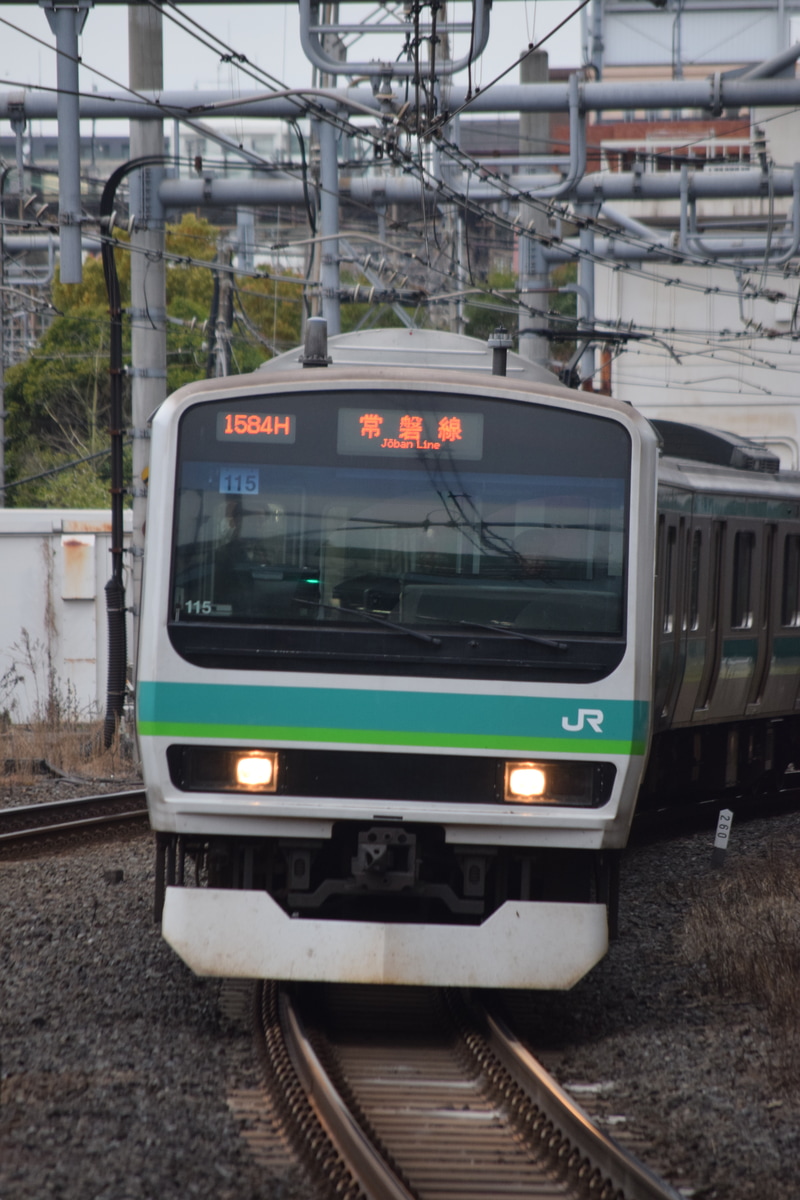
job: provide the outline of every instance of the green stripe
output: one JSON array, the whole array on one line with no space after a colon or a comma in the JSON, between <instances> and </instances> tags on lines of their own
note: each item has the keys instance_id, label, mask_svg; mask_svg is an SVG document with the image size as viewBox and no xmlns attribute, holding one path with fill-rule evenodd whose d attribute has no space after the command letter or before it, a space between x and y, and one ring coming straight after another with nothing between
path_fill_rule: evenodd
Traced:
<instances>
[{"instance_id":1,"label":"green stripe","mask_svg":"<svg viewBox=\"0 0 800 1200\"><path fill-rule=\"evenodd\" d=\"M419 732L396 732L390 735L372 730L317 728L245 726L214 724L183 724L175 722L139 722L139 735L181 738L207 738L243 741L266 740L317 743L336 743L421 746L550 752L621 754L644 755L644 743L603 740L599 738L592 741L575 738L528 738L485 735L430 734Z\"/></svg>"},{"instance_id":2,"label":"green stripe","mask_svg":"<svg viewBox=\"0 0 800 1200\"><path fill-rule=\"evenodd\" d=\"M410 745L430 747L643 755L649 706L646 702L558 699L537 697L389 691L319 687L258 687L235 685L142 682L138 690L137 710L139 735L179 738L391 745ZM603 713L598 733L585 720L580 730L580 708ZM333 715L341 715L341 724L330 722Z\"/></svg>"}]
</instances>

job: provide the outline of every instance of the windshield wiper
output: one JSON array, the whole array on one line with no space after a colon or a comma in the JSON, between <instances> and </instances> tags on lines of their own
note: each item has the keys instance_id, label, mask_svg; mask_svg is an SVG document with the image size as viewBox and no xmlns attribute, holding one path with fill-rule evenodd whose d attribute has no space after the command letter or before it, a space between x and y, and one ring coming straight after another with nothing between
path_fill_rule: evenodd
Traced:
<instances>
[{"instance_id":1,"label":"windshield wiper","mask_svg":"<svg viewBox=\"0 0 800 1200\"><path fill-rule=\"evenodd\" d=\"M461 620L459 624L472 628L477 628L498 633L521 640L525 640L536 644L563 651L569 648L568 643L535 635L524 633L495 623L481 623Z\"/></svg>"},{"instance_id":2,"label":"windshield wiper","mask_svg":"<svg viewBox=\"0 0 800 1200\"><path fill-rule=\"evenodd\" d=\"M390 628L414 638L440 647L442 639L394 622L389 619L367 611L343 606L295 599L295 604L301 604L306 607L315 607L335 612L352 614L374 622L385 627Z\"/></svg>"}]
</instances>

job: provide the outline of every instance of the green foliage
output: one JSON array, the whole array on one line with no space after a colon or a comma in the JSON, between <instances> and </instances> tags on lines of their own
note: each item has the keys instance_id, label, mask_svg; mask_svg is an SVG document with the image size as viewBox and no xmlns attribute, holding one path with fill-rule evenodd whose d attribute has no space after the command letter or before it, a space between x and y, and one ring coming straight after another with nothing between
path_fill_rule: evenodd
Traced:
<instances>
[{"instance_id":1,"label":"green foliage","mask_svg":"<svg viewBox=\"0 0 800 1200\"><path fill-rule=\"evenodd\" d=\"M577 295L573 292L557 292L550 295L548 307L551 317L551 328L555 331L567 333L574 329L574 323L577 313ZM577 281L577 265L573 263L565 263L553 269L551 273L551 285L555 288L562 288ZM577 344L573 338L565 340L554 340L551 344L551 359L559 363L566 363L575 350ZM558 315L570 319L558 321Z\"/></svg>"},{"instance_id":2,"label":"green foliage","mask_svg":"<svg viewBox=\"0 0 800 1200\"><path fill-rule=\"evenodd\" d=\"M471 336L486 340L501 323L515 339L518 327L517 280L512 273L493 272L486 281L487 292L485 296L466 305L467 331ZM576 310L576 294L554 291L531 298L534 307L548 310L550 329L555 332L568 332L573 329ZM577 280L576 264L568 263L552 269L549 285L556 290ZM575 349L575 340L552 340L549 357L553 363L566 362ZM558 320L559 316L573 320Z\"/></svg>"},{"instance_id":3,"label":"green foliage","mask_svg":"<svg viewBox=\"0 0 800 1200\"><path fill-rule=\"evenodd\" d=\"M80 285L54 283L52 297L57 314L27 360L6 373L7 480L12 483L88 457L108 447L110 316L101 257L87 258ZM188 213L177 226L167 227L167 254L181 257L167 262L167 393L207 375L211 331L207 328L214 292L214 273L210 266L217 258L220 231L204 219ZM289 348L300 341L302 285L265 278L235 280L236 306L245 315L235 320L231 340L231 371L251 372L275 351ZM101 456L79 466L14 487L5 494L9 506L51 506L108 507L108 457ZM130 304L131 257L124 249L126 234L119 234L115 255L123 308ZM123 356L130 362L130 326L127 318L123 325ZM124 402L124 422L130 425L130 395L126 384Z\"/></svg>"},{"instance_id":4,"label":"green foliage","mask_svg":"<svg viewBox=\"0 0 800 1200\"><path fill-rule=\"evenodd\" d=\"M517 279L512 273L498 272L491 272L486 281L487 292L484 296L472 299L465 307L465 315L467 326L467 333L471 336L486 341L499 325L504 326L511 336L516 337L518 321L518 311L516 297Z\"/></svg>"},{"instance_id":5,"label":"green foliage","mask_svg":"<svg viewBox=\"0 0 800 1200\"><path fill-rule=\"evenodd\" d=\"M402 328L404 323L390 304L377 305L366 302L341 304L341 328L343 333L353 332L363 327L372 328ZM341 276L342 287L354 287L358 285L367 289L373 285L365 275L342 271ZM426 314L415 310L409 311L409 307L405 305L405 309L421 326L426 324Z\"/></svg>"},{"instance_id":6,"label":"green foliage","mask_svg":"<svg viewBox=\"0 0 800 1200\"><path fill-rule=\"evenodd\" d=\"M253 370L266 359L299 345L301 338L303 287L301 282L294 283L265 277L238 281L236 291L237 328L240 335L233 346L235 370ZM243 366L244 361L253 365Z\"/></svg>"},{"instance_id":7,"label":"green foliage","mask_svg":"<svg viewBox=\"0 0 800 1200\"><path fill-rule=\"evenodd\" d=\"M110 503L110 475L107 456L88 462L75 461L62 454L49 450L43 450L35 463L33 474L41 477L27 484L22 484L13 490L16 506L67 508L107 508ZM52 474L45 474L55 468L62 468L69 460L76 463L67 470L61 469Z\"/></svg>"}]
</instances>

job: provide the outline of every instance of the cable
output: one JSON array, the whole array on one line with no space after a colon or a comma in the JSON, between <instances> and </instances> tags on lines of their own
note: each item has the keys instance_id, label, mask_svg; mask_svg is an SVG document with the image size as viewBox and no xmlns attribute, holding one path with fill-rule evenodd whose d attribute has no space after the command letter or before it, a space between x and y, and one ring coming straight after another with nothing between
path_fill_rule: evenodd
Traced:
<instances>
[{"instance_id":1,"label":"cable","mask_svg":"<svg viewBox=\"0 0 800 1200\"><path fill-rule=\"evenodd\" d=\"M503 222L499 221L497 215L488 211L480 205L472 205L462 200L464 204L465 210L480 215L499 228L504 228L509 232L519 233L523 230L518 222ZM333 119L333 123L340 128L346 128L352 135L368 142L372 142L373 145L377 145L381 139L377 138L369 132L364 130L359 126L353 126L351 122L345 122L340 119ZM616 269L623 269L627 270L632 274L638 274L642 277L667 286L688 286L682 281L664 281L661 277L649 272L633 269L628 266L623 267L621 266ZM327 120L332 120L331 115L324 110L320 111L318 106L298 102L298 108L307 113L311 112L320 119ZM536 203L534 198L517 190L516 195L516 199L522 199L527 203ZM558 29L566 22L562 22L535 46L529 46L529 52L541 45ZM713 290L721 291L725 294L735 294L724 289L716 289L700 288L698 284L693 287L690 286L690 290L702 290L706 292ZM509 68L491 82L495 83L506 75L520 60L516 60ZM615 240L632 242L634 240L624 236L615 230ZM420 163L418 169L418 175L422 174L424 183L424 176L429 173L425 171L424 164ZM232 52L240 64L248 62L245 55L237 55ZM699 262L704 265L721 265L716 263L711 264L709 260L699 257ZM445 142L444 143L449 153L458 149ZM397 166L401 164L404 171L409 169L407 165L398 163L396 156L393 160ZM471 169L481 171L480 165L473 161ZM755 296L759 294L758 289L751 287L751 295ZM267 73L258 69L258 73L262 76L272 78ZM202 28L198 23L187 17L196 28ZM685 256L681 256L681 261L694 261ZM247 72L252 78L256 77L254 72L251 70ZM570 216L565 207L561 213L566 216ZM577 12L585 5L581 4L573 11ZM108 76L104 76L102 72L95 72L100 76L108 79ZM605 265L604 261L595 256L595 261L601 262ZM224 45L221 40L216 38L216 35L209 35L214 37L219 43ZM596 227L600 229L605 228L598 222ZM151 103L146 98L142 98L144 103ZM463 166L463 152L458 151L461 157ZM784 277L788 277L791 272L784 272ZM160 7L151 0L149 1L155 7ZM193 127L192 122L187 120L186 123ZM507 185L513 194L514 194L514 189ZM455 194L452 198L457 201L458 197ZM178 118L184 120L186 118L179 115ZM433 269L429 261L428 265L429 269ZM368 110L371 116L377 115ZM133 94L132 89L125 89ZM224 139L220 139L223 145L225 143ZM171 4L172 9L177 7L173 4ZM26 31L19 31L25 33L28 37ZM5 23L11 25L10 21ZM12 28L19 28L12 25ZM178 114L182 111L178 109ZM47 90L56 90L54 89L44 89ZM525 308L524 303L521 307ZM204 133L209 131L203 130ZM236 146L231 148L237 149ZM490 290L488 294L492 294ZM431 255L428 255L429 260ZM38 41L41 39L34 39ZM89 67L90 70L94 69Z\"/></svg>"},{"instance_id":2,"label":"cable","mask_svg":"<svg viewBox=\"0 0 800 1200\"><path fill-rule=\"evenodd\" d=\"M27 483L33 482L74 468L85 463L110 455L110 447L103 450L80 458L36 474L29 476L0 485L0 492L4 492ZM126 438L125 442L130 442L131 438Z\"/></svg>"},{"instance_id":3,"label":"cable","mask_svg":"<svg viewBox=\"0 0 800 1200\"><path fill-rule=\"evenodd\" d=\"M320 119L329 121L339 128L348 132L353 136L369 141L376 145L380 140L357 126L353 126L352 123L336 117L324 110L320 110L316 105L299 103L298 107L310 114L311 112ZM553 205L542 201L537 201L535 197L514 188L500 177L495 175L495 181L505 185L506 194L518 200L535 206L544 204L545 210L549 213L553 211ZM676 255L682 262L696 262L701 265L712 266L728 266L733 264L722 263L699 256ZM190 120L186 114L182 115L182 110L173 110L159 105L160 111L171 112L176 118L181 120L191 128L197 128L198 124ZM441 143L451 155L456 154L462 166L469 157L450 143L443 139ZM530 46L523 58L543 44L547 40L572 17L561 22L534 46ZM638 274L655 282L660 282L659 278L653 274L632 268L628 263L616 269L626 269L633 274ZM625 232L615 231L615 239L627 244L642 245L641 240L637 241ZM244 153L246 157L259 160L263 165L268 165L259 156L247 154L226 139L219 138L220 143L229 145L231 149ZM530 232L522 229L517 222L505 222L505 227L516 234L527 232L530 237ZM481 214L492 223L500 224L498 215L487 211L479 206ZM593 218L581 218L585 223L584 227L594 227L601 230L605 228L598 222L593 222ZM477 170L480 176L485 178L485 170L474 160L470 160L471 169ZM247 63L246 56L237 54L228 47L229 57L235 58L241 63ZM149 100L133 90L117 83L117 86L122 86L130 93L137 96L144 103L153 104ZM504 77L521 60L516 60L506 70L496 77L493 83ZM417 176L424 183L424 176L429 174L420 163L420 170ZM396 165L400 165L406 172L410 169L408 163L399 163L396 157L392 157ZM574 220L574 216L570 215L564 207L561 211L563 217ZM274 78L259 68L258 73L274 82ZM10 22L5 21L6 24L28 36L27 31L21 30ZM215 136L208 130L200 125L199 131L209 136ZM574 11L571 15L575 15L589 0L585 0ZM100 72L95 72L102 77L112 82L118 82ZM605 261L596 255L592 260L605 265ZM283 88L285 94L293 96L299 93L293 90L288 92ZM441 191L445 186L439 181L433 181L439 185L437 190ZM153 0L147 0L155 8L161 7ZM191 19L191 23L197 28L202 28L199 23ZM221 40L210 34L206 29L206 34L215 38L220 44L225 45ZM313 89L305 89L303 94L308 95L312 93ZM255 73L251 70L247 72L252 78L256 78ZM371 110L367 110L370 116L377 116ZM458 199L457 194L452 197L457 203ZM317 89L317 94L327 94ZM452 118L453 114L448 114L448 120ZM169 0L172 8L177 7ZM43 90L57 91L57 89L45 89ZM42 39L33 38L38 42ZM89 70L95 70L90 65ZM475 212L475 207L469 210ZM196 33L191 35L197 37ZM463 111L459 108L458 112Z\"/></svg>"}]
</instances>

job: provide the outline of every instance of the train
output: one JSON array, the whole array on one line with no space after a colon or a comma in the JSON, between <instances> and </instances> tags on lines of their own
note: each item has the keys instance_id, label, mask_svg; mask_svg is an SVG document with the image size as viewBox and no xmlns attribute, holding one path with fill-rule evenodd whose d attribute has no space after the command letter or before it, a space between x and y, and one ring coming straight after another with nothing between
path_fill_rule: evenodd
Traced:
<instances>
[{"instance_id":1,"label":"train","mask_svg":"<svg viewBox=\"0 0 800 1200\"><path fill-rule=\"evenodd\" d=\"M154 414L136 688L137 735L157 847L155 905L167 943L200 975L384 984L569 989L604 957L617 918L620 860L636 812L779 788L800 765L800 477L779 471L774 455L731 434L645 419L633 406L567 387L541 366L470 337L413 329L369 330L325 339L324 322L312 320L306 349L281 355L253 374L192 383L169 397Z\"/></svg>"}]
</instances>

